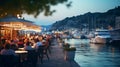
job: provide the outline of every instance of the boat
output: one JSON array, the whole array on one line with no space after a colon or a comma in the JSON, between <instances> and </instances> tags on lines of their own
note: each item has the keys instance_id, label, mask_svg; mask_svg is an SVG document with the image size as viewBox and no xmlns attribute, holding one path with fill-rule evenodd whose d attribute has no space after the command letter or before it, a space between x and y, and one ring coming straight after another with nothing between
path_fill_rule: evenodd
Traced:
<instances>
[{"instance_id":1,"label":"boat","mask_svg":"<svg viewBox=\"0 0 120 67\"><path fill-rule=\"evenodd\" d=\"M115 45L120 46L120 29L114 29L110 31L112 39L110 42L111 45Z\"/></svg>"},{"instance_id":2,"label":"boat","mask_svg":"<svg viewBox=\"0 0 120 67\"><path fill-rule=\"evenodd\" d=\"M90 39L91 44L92 43L101 44L109 43L111 39L111 35L109 30L96 30L94 34L95 34L95 37Z\"/></svg>"}]
</instances>

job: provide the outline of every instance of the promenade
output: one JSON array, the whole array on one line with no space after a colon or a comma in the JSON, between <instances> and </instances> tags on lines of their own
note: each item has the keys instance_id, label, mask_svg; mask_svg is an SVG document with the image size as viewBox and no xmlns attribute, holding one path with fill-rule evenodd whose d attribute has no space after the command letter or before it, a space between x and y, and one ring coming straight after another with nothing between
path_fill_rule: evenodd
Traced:
<instances>
[{"instance_id":1,"label":"promenade","mask_svg":"<svg viewBox=\"0 0 120 67\"><path fill-rule=\"evenodd\" d=\"M51 54L49 54L50 59L48 60L46 56L45 56L43 60L43 64L41 64L38 60L37 67L81 67L74 61L68 61L64 60L64 54L62 49L58 44L57 40L55 38L52 44L55 44L51 46Z\"/></svg>"}]
</instances>

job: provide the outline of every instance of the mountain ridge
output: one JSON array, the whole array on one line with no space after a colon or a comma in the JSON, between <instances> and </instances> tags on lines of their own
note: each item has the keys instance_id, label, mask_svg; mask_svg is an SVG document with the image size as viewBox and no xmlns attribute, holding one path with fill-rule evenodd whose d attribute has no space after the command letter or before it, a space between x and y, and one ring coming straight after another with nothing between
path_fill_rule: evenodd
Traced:
<instances>
[{"instance_id":1,"label":"mountain ridge","mask_svg":"<svg viewBox=\"0 0 120 67\"><path fill-rule=\"evenodd\" d=\"M115 26L115 18L118 16L120 16L120 6L119 6L117 7L116 7L107 11L107 12L102 13L100 12L95 12L93 13L89 12L82 15L79 15L71 17L67 17L64 19L60 21L57 21L52 25L51 29L56 30L63 30L71 28L75 28L83 30L81 29L86 28L90 30L97 28L102 28L100 27L107 29L109 25L110 26L114 28Z\"/></svg>"}]
</instances>

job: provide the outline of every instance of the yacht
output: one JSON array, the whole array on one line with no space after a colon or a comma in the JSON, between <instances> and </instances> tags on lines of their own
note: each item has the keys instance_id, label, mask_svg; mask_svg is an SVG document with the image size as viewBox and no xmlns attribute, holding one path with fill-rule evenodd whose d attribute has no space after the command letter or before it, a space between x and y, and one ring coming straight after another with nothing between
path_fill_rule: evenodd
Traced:
<instances>
[{"instance_id":1,"label":"yacht","mask_svg":"<svg viewBox=\"0 0 120 67\"><path fill-rule=\"evenodd\" d=\"M94 34L95 34L95 37L90 39L90 42L93 43L102 44L109 43L111 39L110 31L108 30L96 30Z\"/></svg>"}]
</instances>

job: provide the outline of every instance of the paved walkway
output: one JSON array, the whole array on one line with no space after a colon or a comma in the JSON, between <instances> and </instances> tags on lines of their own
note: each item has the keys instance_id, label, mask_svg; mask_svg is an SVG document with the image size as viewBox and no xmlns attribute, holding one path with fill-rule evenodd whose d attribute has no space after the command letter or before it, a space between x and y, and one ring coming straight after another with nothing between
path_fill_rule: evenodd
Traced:
<instances>
[{"instance_id":1,"label":"paved walkway","mask_svg":"<svg viewBox=\"0 0 120 67\"><path fill-rule=\"evenodd\" d=\"M49 60L45 57L43 60L43 64L42 64L39 62L38 61L37 67L81 67L74 61L66 61L64 60L64 56L62 48L60 48L57 42L57 40L54 40L53 43L54 45L51 46L51 54L49 54L50 60Z\"/></svg>"}]
</instances>

